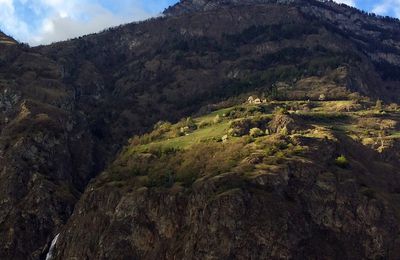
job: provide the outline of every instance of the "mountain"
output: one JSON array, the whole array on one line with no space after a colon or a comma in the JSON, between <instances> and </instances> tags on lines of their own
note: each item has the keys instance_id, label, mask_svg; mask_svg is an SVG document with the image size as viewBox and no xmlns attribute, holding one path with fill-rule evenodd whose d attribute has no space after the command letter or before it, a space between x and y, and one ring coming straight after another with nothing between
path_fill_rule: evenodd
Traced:
<instances>
[{"instance_id":1,"label":"mountain","mask_svg":"<svg viewBox=\"0 0 400 260\"><path fill-rule=\"evenodd\" d=\"M109 29L104 32L50 45L32 48L19 44L0 44L0 166L0 259L45 259L53 240L52 256L57 259L192 258L334 258L398 258L398 191L399 193L397 139L400 56L399 22L394 19L378 17L328 1L227 1L193 1L181 2L167 9L162 17ZM243 120L244 130L224 143L218 141L230 131L234 120ZM252 94L268 101L255 106L241 105ZM254 127L264 133L254 141L248 136ZM156 145L169 140L178 144L160 150ZM152 133L153 126L160 120L173 123L157 124ZM199 132L201 120L207 125ZM254 116L262 118L252 122Z\"/></svg>"}]
</instances>

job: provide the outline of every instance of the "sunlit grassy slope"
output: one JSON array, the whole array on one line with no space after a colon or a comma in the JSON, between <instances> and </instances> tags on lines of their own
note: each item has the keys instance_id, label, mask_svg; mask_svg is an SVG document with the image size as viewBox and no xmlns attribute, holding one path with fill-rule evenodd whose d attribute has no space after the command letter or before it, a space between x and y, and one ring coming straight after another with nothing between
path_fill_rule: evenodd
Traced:
<instances>
[{"instance_id":1,"label":"sunlit grassy slope","mask_svg":"<svg viewBox=\"0 0 400 260\"><path fill-rule=\"evenodd\" d=\"M103 181L113 185L155 186L172 187L181 186L188 187L198 179L213 177L228 173L235 173L245 180L251 180L260 176L281 172L291 163L311 164L319 152L325 149L327 144L337 142L339 138L348 138L378 152L385 151L400 135L398 124L399 109L394 105L377 106L374 102L339 100L337 101L274 101L255 105L246 103L222 109L194 118L186 118L175 124L159 122L150 133L132 138L109 170L103 174ZM350 162L338 155L340 165L335 166L344 170ZM334 166L338 158L332 158L330 163Z\"/></svg>"},{"instance_id":2,"label":"sunlit grassy slope","mask_svg":"<svg viewBox=\"0 0 400 260\"><path fill-rule=\"evenodd\" d=\"M396 108L387 107L381 110L376 109L375 104L366 102L362 104L354 101L344 100L336 101L321 101L317 102L293 101L270 102L266 104L253 105L245 104L227 108L220 109L206 115L192 119L198 128L181 135L177 135L173 133L179 130L185 124L184 121L175 125L171 125L166 133L160 134L156 130L149 134L154 136L154 140L141 140L128 147L131 152L144 152L152 147L161 146L166 148L183 149L202 142L213 141L220 141L223 136L228 134L232 122L247 119L257 120L262 117L266 117L273 118L274 114L277 110L281 109L289 115L294 115L307 123L311 126L317 126L326 128L334 131L346 133L350 135L357 135L361 138L375 138L379 137L380 132L385 131L384 137L398 137L400 134L397 130L396 124L399 114ZM230 136L231 139L235 137Z\"/></svg>"}]
</instances>

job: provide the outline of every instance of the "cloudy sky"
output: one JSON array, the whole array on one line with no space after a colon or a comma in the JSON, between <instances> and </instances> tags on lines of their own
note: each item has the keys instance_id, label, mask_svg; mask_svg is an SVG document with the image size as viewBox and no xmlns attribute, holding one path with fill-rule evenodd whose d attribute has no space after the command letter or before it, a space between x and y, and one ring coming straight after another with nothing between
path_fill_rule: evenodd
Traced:
<instances>
[{"instance_id":1,"label":"cloudy sky","mask_svg":"<svg viewBox=\"0 0 400 260\"><path fill-rule=\"evenodd\" d=\"M94 32L97 32L105 28L133 21L142 20L161 13L164 9L179 0L0 0L0 30L12 36L16 39L22 42L26 42L32 45L47 44L53 42L67 39ZM388 15L400 18L400 0L336 0L339 2L345 3L365 10L383 15Z\"/></svg>"}]
</instances>

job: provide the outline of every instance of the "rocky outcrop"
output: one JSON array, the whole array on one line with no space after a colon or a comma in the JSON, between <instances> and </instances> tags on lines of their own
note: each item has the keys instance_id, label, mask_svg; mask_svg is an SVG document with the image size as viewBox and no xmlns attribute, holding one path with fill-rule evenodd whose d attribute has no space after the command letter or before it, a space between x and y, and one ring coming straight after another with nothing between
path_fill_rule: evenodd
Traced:
<instances>
[{"instance_id":1,"label":"rocky outcrop","mask_svg":"<svg viewBox=\"0 0 400 260\"><path fill-rule=\"evenodd\" d=\"M309 129L309 128L299 117L295 115L291 115L282 113L277 113L268 124L268 127L271 133L281 133L283 132L287 134L288 133L294 133L302 130Z\"/></svg>"}]
</instances>

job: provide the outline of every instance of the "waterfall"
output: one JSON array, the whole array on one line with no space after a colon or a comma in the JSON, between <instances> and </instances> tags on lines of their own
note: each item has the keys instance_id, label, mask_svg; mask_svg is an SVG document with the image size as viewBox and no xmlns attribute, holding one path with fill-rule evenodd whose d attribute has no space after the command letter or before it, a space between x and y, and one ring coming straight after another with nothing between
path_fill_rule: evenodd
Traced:
<instances>
[{"instance_id":1,"label":"waterfall","mask_svg":"<svg viewBox=\"0 0 400 260\"><path fill-rule=\"evenodd\" d=\"M51 243L50 248L47 254L45 259L48 260L52 260L54 251L54 248L57 242L59 235L58 233L54 238Z\"/></svg>"}]
</instances>

